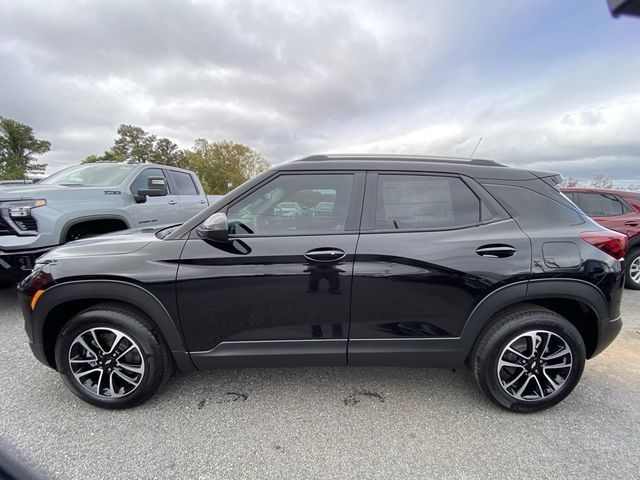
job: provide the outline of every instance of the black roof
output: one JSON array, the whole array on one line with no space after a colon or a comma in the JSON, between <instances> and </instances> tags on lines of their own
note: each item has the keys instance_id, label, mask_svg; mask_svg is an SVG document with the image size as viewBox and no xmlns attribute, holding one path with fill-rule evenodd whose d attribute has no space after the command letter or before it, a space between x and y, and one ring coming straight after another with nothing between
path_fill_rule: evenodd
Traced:
<instances>
[{"instance_id":1,"label":"black roof","mask_svg":"<svg viewBox=\"0 0 640 480\"><path fill-rule=\"evenodd\" d=\"M307 170L316 167L320 170L384 170L423 171L464 174L474 178L516 180L526 180L538 177L557 176L557 173L527 170L509 167L491 160L438 156L403 155L391 154L328 154L326 155L314 155L287 163L274 166L274 170Z\"/></svg>"}]
</instances>

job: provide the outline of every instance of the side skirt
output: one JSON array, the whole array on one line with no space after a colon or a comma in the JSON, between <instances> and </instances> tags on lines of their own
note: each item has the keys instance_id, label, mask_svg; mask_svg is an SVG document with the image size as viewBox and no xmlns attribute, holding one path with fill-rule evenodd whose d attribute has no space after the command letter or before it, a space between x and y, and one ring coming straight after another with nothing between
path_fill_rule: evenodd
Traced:
<instances>
[{"instance_id":1,"label":"side skirt","mask_svg":"<svg viewBox=\"0 0 640 480\"><path fill-rule=\"evenodd\" d=\"M310 339L308 340L280 340L236 341L222 342L210 351L198 352L191 352L191 358L194 364L198 369L254 367L285 367L308 366L346 366L346 357L347 339Z\"/></svg>"}]
</instances>

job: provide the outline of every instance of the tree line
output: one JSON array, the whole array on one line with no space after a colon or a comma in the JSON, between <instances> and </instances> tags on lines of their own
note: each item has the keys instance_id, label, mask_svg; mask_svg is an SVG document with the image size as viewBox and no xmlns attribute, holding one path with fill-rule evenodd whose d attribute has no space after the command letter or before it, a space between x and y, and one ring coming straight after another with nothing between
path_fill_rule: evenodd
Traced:
<instances>
[{"instance_id":1,"label":"tree line","mask_svg":"<svg viewBox=\"0 0 640 480\"><path fill-rule=\"evenodd\" d=\"M94 154L87 156L81 163L134 161L142 163L151 163L190 169L197 173L207 194L224 194L258 174L268 169L270 165L261 153L245 145L226 140L212 141L201 138L195 140L192 149L180 149L176 143L167 138L159 138L138 126L123 124L117 130L117 135L111 147L100 155ZM41 155L49 151L51 145L49 141L36 138L32 128L15 120L0 117L0 179L24 179L44 173L47 164L39 163L36 155Z\"/></svg>"}]
</instances>

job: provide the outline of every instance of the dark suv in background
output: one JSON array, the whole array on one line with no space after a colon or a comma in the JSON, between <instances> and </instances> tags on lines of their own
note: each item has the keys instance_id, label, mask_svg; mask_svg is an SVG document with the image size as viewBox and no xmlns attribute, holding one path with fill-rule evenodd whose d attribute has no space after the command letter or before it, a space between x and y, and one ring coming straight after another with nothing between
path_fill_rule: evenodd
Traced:
<instances>
[{"instance_id":1,"label":"dark suv in background","mask_svg":"<svg viewBox=\"0 0 640 480\"><path fill-rule=\"evenodd\" d=\"M361 156L316 156L280 165L241 186L179 227L139 230L73 242L42 256L32 274L18 286L31 349L41 362L59 371L67 386L82 399L105 408L124 408L146 401L173 372L222 367L325 365L366 365L470 368L483 392L499 406L513 411L528 412L550 407L565 398L578 383L586 359L599 354L621 330L620 308L623 280L621 262L628 237L604 228L589 218L557 190L558 174L509 168L490 161L365 155Z\"/></svg>"},{"instance_id":2,"label":"dark suv in background","mask_svg":"<svg viewBox=\"0 0 640 480\"><path fill-rule=\"evenodd\" d=\"M561 188L562 192L588 215L605 227L625 234L628 238L628 245L625 257L625 285L632 289L640 290L640 193L625 191L605 189L574 187L576 188Z\"/></svg>"}]
</instances>

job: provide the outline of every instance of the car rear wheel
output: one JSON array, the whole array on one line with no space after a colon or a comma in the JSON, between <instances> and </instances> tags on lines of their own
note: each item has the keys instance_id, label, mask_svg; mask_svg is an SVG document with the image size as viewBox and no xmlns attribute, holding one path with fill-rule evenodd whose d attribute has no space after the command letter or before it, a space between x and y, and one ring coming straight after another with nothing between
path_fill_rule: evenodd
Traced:
<instances>
[{"instance_id":1,"label":"car rear wheel","mask_svg":"<svg viewBox=\"0 0 640 480\"><path fill-rule=\"evenodd\" d=\"M151 324L144 316L135 310L118 304L100 304L78 314L63 328L56 342L56 365L65 383L77 396L94 405L105 408L125 408L137 405L147 400L164 383L171 373L172 365L168 352L161 338L155 333Z\"/></svg>"},{"instance_id":2,"label":"car rear wheel","mask_svg":"<svg viewBox=\"0 0 640 480\"><path fill-rule=\"evenodd\" d=\"M471 364L472 370L478 384L487 397L506 410L527 413L548 408L562 401L576 386L582 374L586 356L584 342L579 332L567 319L547 309L534 305L527 305L504 313L495 321L479 339L472 355Z\"/></svg>"},{"instance_id":3,"label":"car rear wheel","mask_svg":"<svg viewBox=\"0 0 640 480\"><path fill-rule=\"evenodd\" d=\"M626 266L625 267L625 286L631 289L640 290L640 248L636 248L638 249L631 250L627 255L625 259Z\"/></svg>"}]
</instances>

